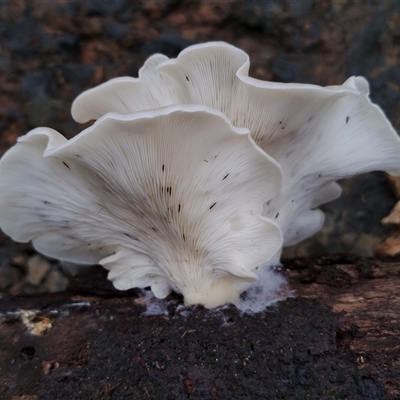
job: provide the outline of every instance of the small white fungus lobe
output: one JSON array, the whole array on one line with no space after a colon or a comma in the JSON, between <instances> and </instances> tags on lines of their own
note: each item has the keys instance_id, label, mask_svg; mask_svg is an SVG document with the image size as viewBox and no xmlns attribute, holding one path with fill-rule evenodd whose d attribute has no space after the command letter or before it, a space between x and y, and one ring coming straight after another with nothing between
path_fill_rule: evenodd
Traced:
<instances>
[{"instance_id":1,"label":"small white fungus lobe","mask_svg":"<svg viewBox=\"0 0 400 400\"><path fill-rule=\"evenodd\" d=\"M173 290L183 294L186 304L202 303L210 308L230 301L243 310L259 311L278 298L285 279L273 269L279 262L282 247L297 243L319 231L325 217L316 207L338 197L341 191L337 180L374 170L400 175L400 140L381 110L370 101L368 83L363 77L351 77L341 86L320 87L315 85L266 82L249 77L249 58L243 51L223 42L212 42L188 47L174 60L158 54L148 58L137 78L123 77L114 79L81 94L72 105L72 115L79 123L95 119L95 124L68 141L57 132L48 128L37 128L26 135L0 160L0 227L17 241L31 241L38 250L50 256L79 263L99 263L109 270L109 277L119 290L150 286L156 297L163 298ZM239 295L250 288L244 296Z\"/></svg>"}]
</instances>

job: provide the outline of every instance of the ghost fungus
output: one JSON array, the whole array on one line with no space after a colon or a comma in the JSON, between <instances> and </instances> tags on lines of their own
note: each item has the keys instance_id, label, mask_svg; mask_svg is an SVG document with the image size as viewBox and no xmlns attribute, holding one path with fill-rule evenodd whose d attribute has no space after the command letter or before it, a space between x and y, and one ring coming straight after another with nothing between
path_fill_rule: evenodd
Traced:
<instances>
[{"instance_id":1,"label":"ghost fungus","mask_svg":"<svg viewBox=\"0 0 400 400\"><path fill-rule=\"evenodd\" d=\"M97 118L109 111L124 113L173 104L200 104L212 107L222 112L235 126L249 129L252 137L258 145L278 162L283 172L282 188L277 196L265 204L263 214L276 221L282 230L285 246L294 244L312 235L322 227L324 218L323 213L315 208L338 197L341 191L337 180L374 170L383 170L395 175L400 174L400 141L395 131L381 110L369 100L368 82L363 77L351 77L341 86L320 87L316 85L267 82L248 77L249 58L242 50L222 42L211 42L189 47L181 52L175 60L158 55L151 57L141 70L138 78L118 78L81 94L73 104L72 111L74 118L81 122Z\"/></svg>"},{"instance_id":2,"label":"ghost fungus","mask_svg":"<svg viewBox=\"0 0 400 400\"><path fill-rule=\"evenodd\" d=\"M198 303L214 306L233 300L257 278L255 269L278 253L282 244L281 232L273 221L260 215L264 201L278 195L281 183L281 170L276 162L256 146L246 129L234 127L219 111L203 106L170 106L129 114L107 114L90 127L69 141L52 129L37 128L20 139L18 144L7 152L0 162L0 225L14 240L25 242L31 240L39 251L49 256L82 263L100 263L109 270L109 277L118 289L150 286L157 297L164 298L172 289L182 293L187 304Z\"/></svg>"},{"instance_id":3,"label":"ghost fungus","mask_svg":"<svg viewBox=\"0 0 400 400\"><path fill-rule=\"evenodd\" d=\"M264 297L263 287L273 294L283 281L269 268L279 263L281 246L294 244L318 231L322 225L324 217L317 207L339 196L341 190L336 180L374 170L381 170L400 175L400 140L381 110L369 100L369 89L365 78L351 77L341 86L322 87L314 85L264 82L248 76L249 59L246 53L226 43L215 42L188 47L174 60L158 54L148 59L136 78L127 77L117 78L81 94L73 103L72 113L77 122L98 121L69 142L51 129L40 128L31 132L6 154L0 164L0 224L4 231L20 242L32 240L37 249L48 255L73 261L92 263L99 262L107 268L115 286L121 289L150 286L157 297L165 297L172 289L182 293L187 304L199 302L211 306L231 301L240 306L239 294L257 280L263 288L252 286L252 295Z\"/></svg>"}]
</instances>

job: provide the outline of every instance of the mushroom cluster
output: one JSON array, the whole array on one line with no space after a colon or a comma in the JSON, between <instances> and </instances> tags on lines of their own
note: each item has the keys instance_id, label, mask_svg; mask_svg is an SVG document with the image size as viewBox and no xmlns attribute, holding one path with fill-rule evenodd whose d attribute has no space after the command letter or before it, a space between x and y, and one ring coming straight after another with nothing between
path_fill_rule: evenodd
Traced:
<instances>
[{"instance_id":1,"label":"mushroom cluster","mask_svg":"<svg viewBox=\"0 0 400 400\"><path fill-rule=\"evenodd\" d=\"M352 77L340 86L323 87L305 84L286 84L261 81L248 76L249 60L246 53L226 43L213 42L188 47L174 60L158 54L147 59L137 78L126 77L113 79L80 95L72 105L72 115L77 122L97 121L70 141L51 128L37 128L20 138L17 144L6 153L0 162L0 225L4 232L19 242L31 241L37 250L49 256L79 263L99 263L109 270L109 277L118 289L150 287L157 298L164 298L173 290L182 294L186 304L200 303L212 307L229 302L240 304L240 294L255 285L266 287L271 292L278 290L283 280L272 268L278 264L282 246L292 245L317 232L322 227L324 216L316 207L338 197L341 190L336 180L375 170L381 170L400 176L400 140L381 110L370 102L367 81L360 77Z\"/></svg>"}]
</instances>

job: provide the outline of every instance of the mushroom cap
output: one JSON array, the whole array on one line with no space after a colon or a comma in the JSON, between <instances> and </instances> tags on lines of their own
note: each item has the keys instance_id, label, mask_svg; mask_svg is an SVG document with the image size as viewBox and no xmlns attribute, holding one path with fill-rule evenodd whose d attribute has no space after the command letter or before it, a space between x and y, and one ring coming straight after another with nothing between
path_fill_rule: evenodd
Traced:
<instances>
[{"instance_id":1,"label":"mushroom cap","mask_svg":"<svg viewBox=\"0 0 400 400\"><path fill-rule=\"evenodd\" d=\"M173 289L183 294L187 303L199 302L210 307L237 299L241 291L257 278L256 267L273 257L281 249L282 237L279 227L272 221L260 215L264 201L273 197L279 192L282 178L279 165L256 145L246 129L234 127L222 113L208 107L188 105L166 107L129 114L106 114L94 124L69 141L52 129L38 128L19 139L19 143L5 154L0 163L0 224L3 230L15 240L25 242L31 240L39 251L49 256L81 263L99 263L110 270L109 277L119 289L150 286L157 297L164 297Z\"/></svg>"},{"instance_id":2,"label":"mushroom cap","mask_svg":"<svg viewBox=\"0 0 400 400\"><path fill-rule=\"evenodd\" d=\"M351 77L343 85L324 87L307 84L277 83L262 81L248 76L249 56L235 47L222 42L211 42L189 47L181 52L176 59L170 59L157 55L144 65L137 79L127 78L111 81L83 93L76 99L72 109L73 117L80 121L99 118L106 111L128 112L175 103L190 104L202 104L220 110L235 126L248 128L254 141L280 164L283 172L282 188L278 196L264 206L263 215L275 220L282 230L285 246L296 243L318 231L323 223L324 215L314 208L339 196L341 188L334 182L340 179L375 170L386 171L394 175L400 175L400 139L380 108L370 102L368 82L363 77Z\"/></svg>"},{"instance_id":3,"label":"mushroom cap","mask_svg":"<svg viewBox=\"0 0 400 400\"><path fill-rule=\"evenodd\" d=\"M117 112L123 114L129 114L133 112L159 108L170 105L181 103L176 93L172 83L162 75L157 73L157 67L162 63L168 60L168 57L160 54L155 54L148 59L139 71L139 78L125 77L121 77L110 80L97 87L88 90L84 92L76 98L72 105L71 113L76 121L82 123L86 122L92 119L97 119L109 112ZM96 103L95 110L92 106Z\"/></svg>"}]
</instances>

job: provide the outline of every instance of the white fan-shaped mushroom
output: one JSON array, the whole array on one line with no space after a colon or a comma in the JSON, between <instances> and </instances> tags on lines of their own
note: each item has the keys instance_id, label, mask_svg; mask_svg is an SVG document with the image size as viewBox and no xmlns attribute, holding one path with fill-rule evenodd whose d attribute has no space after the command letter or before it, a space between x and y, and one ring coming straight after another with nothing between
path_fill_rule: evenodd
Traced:
<instances>
[{"instance_id":1,"label":"white fan-shaped mushroom","mask_svg":"<svg viewBox=\"0 0 400 400\"><path fill-rule=\"evenodd\" d=\"M255 145L246 129L236 128L218 111L202 106L172 106L126 115L108 114L77 136L68 141L55 131L47 128L38 128L21 138L16 146L8 151L0 162L0 225L5 232L18 241L31 241L38 250L50 256L83 263L99 262L110 270L109 277L119 289L150 286L158 297L164 297L173 289L184 294L186 303L201 303L212 306L235 300L248 285L257 278L256 268L279 252L282 242L281 232L274 222L260 215L264 201L278 195L281 181L281 170L277 163Z\"/></svg>"},{"instance_id":2,"label":"white fan-shaped mushroom","mask_svg":"<svg viewBox=\"0 0 400 400\"><path fill-rule=\"evenodd\" d=\"M400 174L400 140L381 110L370 102L368 84L364 78L352 77L341 86L323 87L305 84L287 84L262 81L248 77L249 61L246 53L226 43L213 42L188 47L177 58L163 61L144 79L136 81L135 85L152 85L163 84L169 94L166 99L179 103L202 104L215 108L224 113L235 126L248 128L257 144L279 163L283 172L282 188L278 196L265 205L263 214L276 221L284 235L284 245L293 244L313 234L323 225L323 214L311 209L339 196L340 192L336 180L374 170L383 170L393 174ZM94 89L77 99L77 103L85 102L93 117L111 109L122 113L137 109L138 101L129 96L124 96L124 107L98 102L97 95L111 98L118 97L118 87L114 85Z\"/></svg>"},{"instance_id":3,"label":"white fan-shaped mushroom","mask_svg":"<svg viewBox=\"0 0 400 400\"><path fill-rule=\"evenodd\" d=\"M74 118L77 122L86 122L93 119L97 119L109 112L116 112L124 114L167 106L180 103L189 103L181 100L185 93L176 94L176 89L167 77L157 72L156 68L163 62L169 59L165 55L157 54L150 57L139 71L139 78L125 77L121 77L110 80L95 88L87 90L77 97L73 103L71 111Z\"/></svg>"}]
</instances>

